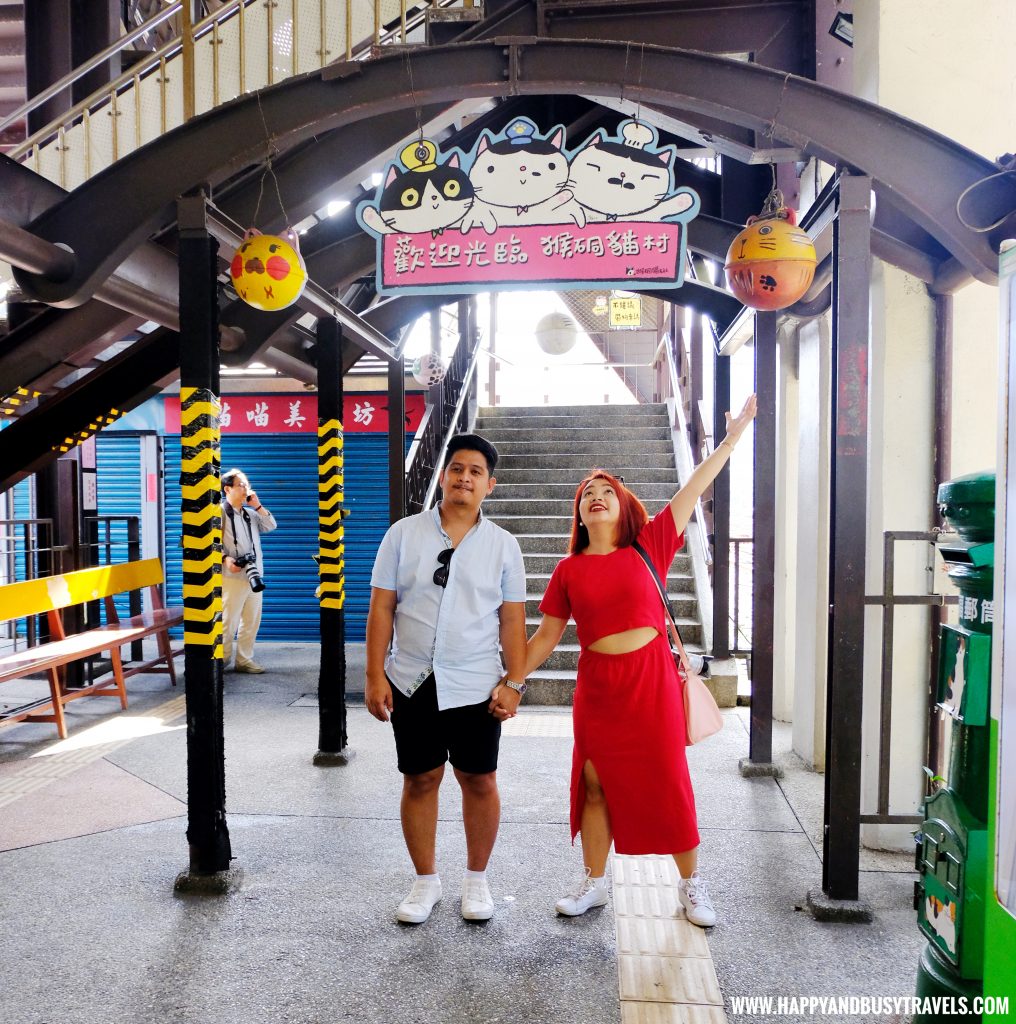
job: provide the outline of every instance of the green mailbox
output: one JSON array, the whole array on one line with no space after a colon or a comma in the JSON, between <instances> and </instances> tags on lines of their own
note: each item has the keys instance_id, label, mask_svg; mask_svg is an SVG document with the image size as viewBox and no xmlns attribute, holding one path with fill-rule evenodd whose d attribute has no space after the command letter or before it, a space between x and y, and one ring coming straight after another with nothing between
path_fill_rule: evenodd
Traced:
<instances>
[{"instance_id":1,"label":"green mailbox","mask_svg":"<svg viewBox=\"0 0 1016 1024\"><path fill-rule=\"evenodd\" d=\"M987 873L987 830L989 731L993 598L995 474L983 473L949 480L938 489L939 510L961 537L938 545L947 569L959 592L959 625L942 625L936 677L936 713L943 733L942 787L925 800L924 821L918 835L917 868L920 874L915 896L919 927L929 940L918 967L918 996L980 996L984 959L984 896ZM917 1017L924 1022L949 1019L945 1017Z\"/></svg>"}]
</instances>

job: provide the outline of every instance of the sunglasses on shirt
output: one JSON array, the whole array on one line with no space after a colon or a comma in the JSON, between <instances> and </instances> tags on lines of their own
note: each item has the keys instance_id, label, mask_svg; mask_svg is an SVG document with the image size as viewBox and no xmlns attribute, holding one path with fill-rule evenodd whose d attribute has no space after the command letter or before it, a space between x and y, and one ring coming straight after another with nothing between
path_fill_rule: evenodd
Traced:
<instances>
[{"instance_id":1,"label":"sunglasses on shirt","mask_svg":"<svg viewBox=\"0 0 1016 1024\"><path fill-rule=\"evenodd\" d=\"M439 564L433 575L433 582L440 587L445 588L448 582L450 567L450 562L455 550L454 548L447 548L439 553L437 557Z\"/></svg>"}]
</instances>

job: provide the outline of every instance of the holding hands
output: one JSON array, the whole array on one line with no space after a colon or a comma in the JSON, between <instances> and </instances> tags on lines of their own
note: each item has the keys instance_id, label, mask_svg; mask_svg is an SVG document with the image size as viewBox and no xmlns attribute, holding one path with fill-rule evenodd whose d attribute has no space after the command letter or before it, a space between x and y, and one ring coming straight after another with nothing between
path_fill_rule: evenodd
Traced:
<instances>
[{"instance_id":1,"label":"holding hands","mask_svg":"<svg viewBox=\"0 0 1016 1024\"><path fill-rule=\"evenodd\" d=\"M491 700L488 706L488 712L501 721L515 717L522 695L517 691L503 684L508 677L506 674L491 693Z\"/></svg>"}]
</instances>

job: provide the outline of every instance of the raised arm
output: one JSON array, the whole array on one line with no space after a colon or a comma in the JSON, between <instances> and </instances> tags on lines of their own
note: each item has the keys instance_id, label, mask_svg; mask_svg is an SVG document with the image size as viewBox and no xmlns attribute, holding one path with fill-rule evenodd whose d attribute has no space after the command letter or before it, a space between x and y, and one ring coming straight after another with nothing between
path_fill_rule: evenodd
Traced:
<instances>
[{"instance_id":1,"label":"raised arm","mask_svg":"<svg viewBox=\"0 0 1016 1024\"><path fill-rule=\"evenodd\" d=\"M687 481L669 503L678 534L682 533L688 525L696 503L724 467L738 440L756 415L756 396L752 393L736 418L726 411L726 436L714 448L713 452L696 468Z\"/></svg>"}]
</instances>

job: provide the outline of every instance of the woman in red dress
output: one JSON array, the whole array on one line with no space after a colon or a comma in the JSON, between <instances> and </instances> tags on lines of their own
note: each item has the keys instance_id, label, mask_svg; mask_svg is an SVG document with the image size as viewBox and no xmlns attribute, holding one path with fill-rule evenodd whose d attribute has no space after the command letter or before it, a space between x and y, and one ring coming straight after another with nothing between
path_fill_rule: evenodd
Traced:
<instances>
[{"instance_id":1,"label":"woman in red dress","mask_svg":"<svg viewBox=\"0 0 1016 1024\"><path fill-rule=\"evenodd\" d=\"M651 520L641 502L618 480L602 470L595 471L577 487L570 554L557 565L541 605L542 623L528 643L527 675L543 663L560 640L570 617L575 620L581 650L573 711L575 739L571 783L571 836L581 833L585 877L575 891L557 902L558 913L574 917L608 901L604 870L612 841L618 854L672 854L681 876L679 896L689 921L707 928L717 920L704 881L697 871L698 836L694 798L682 740L685 735L682 684L670 649L664 610L655 582L633 545L637 539L664 581L697 501L724 466L738 440L755 415L756 401L752 394L736 419L727 412L727 435L691 475L667 506Z\"/></svg>"}]
</instances>

